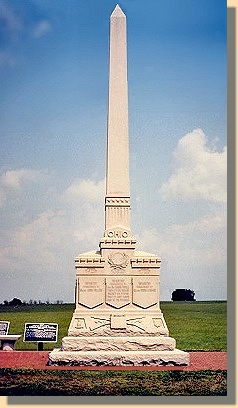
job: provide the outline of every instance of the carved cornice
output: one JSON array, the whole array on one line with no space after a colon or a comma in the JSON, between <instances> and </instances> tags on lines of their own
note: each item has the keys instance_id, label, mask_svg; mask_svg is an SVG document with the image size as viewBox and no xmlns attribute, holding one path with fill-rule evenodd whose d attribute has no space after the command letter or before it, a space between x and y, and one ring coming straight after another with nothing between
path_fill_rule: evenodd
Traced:
<instances>
[{"instance_id":1,"label":"carved cornice","mask_svg":"<svg viewBox=\"0 0 238 408\"><path fill-rule=\"evenodd\" d=\"M136 240L134 239L118 239L112 238L114 239L107 238L103 238L100 242L100 248L103 249L111 248L115 247L116 248L118 247L123 248L134 249L136 244Z\"/></svg>"},{"instance_id":2,"label":"carved cornice","mask_svg":"<svg viewBox=\"0 0 238 408\"><path fill-rule=\"evenodd\" d=\"M81 257L77 257L79 258L75 258L75 267L93 267L97 268L99 267L103 268L105 263L105 259L102 257L93 258Z\"/></svg>"},{"instance_id":3,"label":"carved cornice","mask_svg":"<svg viewBox=\"0 0 238 408\"><path fill-rule=\"evenodd\" d=\"M132 268L154 268L152 267L160 268L161 261L162 260L157 257L135 257L131 259L131 264Z\"/></svg>"}]
</instances>

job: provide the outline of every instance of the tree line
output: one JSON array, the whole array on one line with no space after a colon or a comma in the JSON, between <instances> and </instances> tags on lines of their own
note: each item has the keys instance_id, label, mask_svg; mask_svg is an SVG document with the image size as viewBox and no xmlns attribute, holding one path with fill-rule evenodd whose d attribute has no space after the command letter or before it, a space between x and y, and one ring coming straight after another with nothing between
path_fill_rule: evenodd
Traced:
<instances>
[{"instance_id":1,"label":"tree line","mask_svg":"<svg viewBox=\"0 0 238 408\"><path fill-rule=\"evenodd\" d=\"M30 299L29 301L24 300L22 301L21 299L14 297L12 300L8 301L9 300L4 300L3 303L0 304L3 306L14 306L29 305L46 304L62 304L64 303L63 300L58 300L51 302L48 300L45 301L37 300Z\"/></svg>"}]
</instances>

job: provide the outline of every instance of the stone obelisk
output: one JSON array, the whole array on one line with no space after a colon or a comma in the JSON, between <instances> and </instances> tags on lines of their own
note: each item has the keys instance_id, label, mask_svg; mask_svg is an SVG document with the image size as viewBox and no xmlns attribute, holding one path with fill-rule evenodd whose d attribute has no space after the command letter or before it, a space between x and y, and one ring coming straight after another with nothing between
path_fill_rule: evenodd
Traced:
<instances>
[{"instance_id":1,"label":"stone obelisk","mask_svg":"<svg viewBox=\"0 0 238 408\"><path fill-rule=\"evenodd\" d=\"M105 231L99 245L99 251L92 251L80 255L75 259L76 275L75 299L76 305L68 332L68 336L63 338L61 348L53 350L49 356L49 364L98 365L144 365L189 364L189 354L175 348L176 340L170 337L166 323L160 308L159 297L159 276L161 259L156 255L135 250L136 241L131 234L130 219L129 156L127 63L126 16L117 4L110 18L110 50L107 155L106 189L105 206Z\"/></svg>"},{"instance_id":2,"label":"stone obelisk","mask_svg":"<svg viewBox=\"0 0 238 408\"><path fill-rule=\"evenodd\" d=\"M128 95L127 72L127 54L126 31L126 17L118 5L117 5L110 18L110 51L109 74L109 90L108 113L108 129L107 160L106 195L110 197L129 197L129 148L128 125Z\"/></svg>"}]
</instances>

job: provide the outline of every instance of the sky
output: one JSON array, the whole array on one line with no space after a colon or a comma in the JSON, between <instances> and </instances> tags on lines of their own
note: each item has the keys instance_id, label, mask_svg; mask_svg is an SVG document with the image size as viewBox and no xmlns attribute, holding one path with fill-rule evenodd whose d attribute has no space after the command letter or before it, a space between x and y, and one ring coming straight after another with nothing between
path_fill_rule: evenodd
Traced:
<instances>
[{"instance_id":1,"label":"sky","mask_svg":"<svg viewBox=\"0 0 238 408\"><path fill-rule=\"evenodd\" d=\"M85 251L97 250L104 231L104 213L108 88L109 18L117 2L110 0L0 0L0 144L0 204L1 208L0 229L0 268L1 272L0 303L15 297L25 300L74 302L74 287L75 281L74 258ZM161 257L160 300L170 300L172 292L177 288L193 289L197 300L222 300L227 298L226 209L226 171L227 167L226 150L227 139L226 130L226 57L226 0L122 0L119 4L127 18L129 110L130 151L131 229L137 240L137 249L157 254Z\"/></svg>"}]
</instances>

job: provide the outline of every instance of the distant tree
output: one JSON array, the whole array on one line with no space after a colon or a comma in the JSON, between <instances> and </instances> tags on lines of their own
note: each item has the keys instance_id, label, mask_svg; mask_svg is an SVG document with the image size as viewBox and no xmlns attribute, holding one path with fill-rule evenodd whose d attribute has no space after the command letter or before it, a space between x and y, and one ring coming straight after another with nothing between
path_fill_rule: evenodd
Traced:
<instances>
[{"instance_id":1,"label":"distant tree","mask_svg":"<svg viewBox=\"0 0 238 408\"><path fill-rule=\"evenodd\" d=\"M9 303L10 306L18 306L22 305L22 301L21 300L17 298L13 298Z\"/></svg>"},{"instance_id":2,"label":"distant tree","mask_svg":"<svg viewBox=\"0 0 238 408\"><path fill-rule=\"evenodd\" d=\"M174 301L195 301L196 299L194 298L195 294L195 292L193 290L189 289L175 289L177 290L173 291L171 299Z\"/></svg>"}]
</instances>

